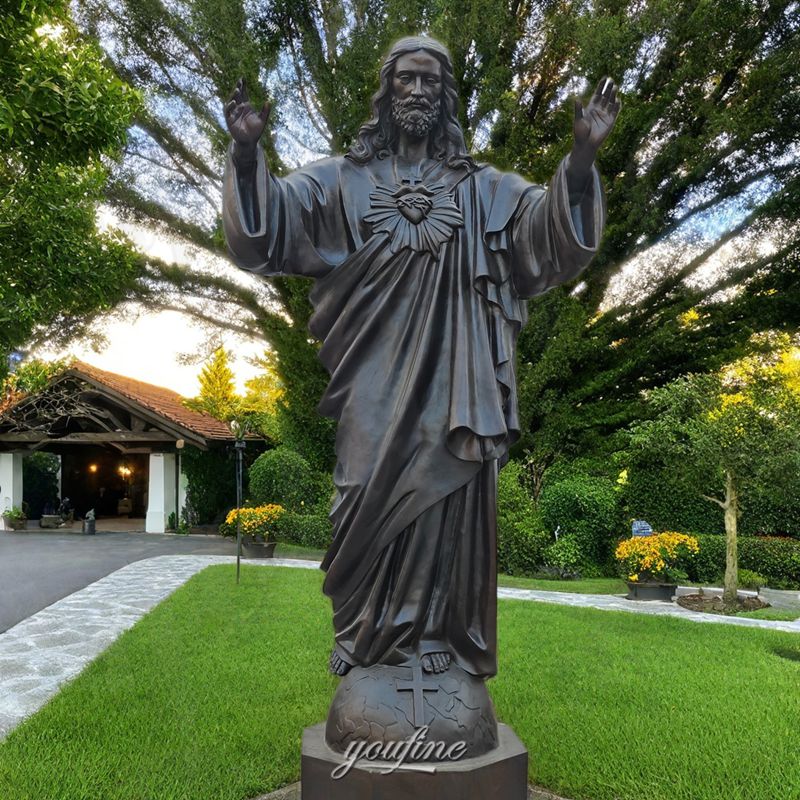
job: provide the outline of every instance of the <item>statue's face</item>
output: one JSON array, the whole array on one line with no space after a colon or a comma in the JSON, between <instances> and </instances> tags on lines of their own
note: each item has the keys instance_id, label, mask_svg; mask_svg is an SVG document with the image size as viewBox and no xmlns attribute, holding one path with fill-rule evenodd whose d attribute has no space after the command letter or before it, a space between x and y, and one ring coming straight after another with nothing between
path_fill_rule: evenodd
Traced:
<instances>
[{"instance_id":1,"label":"statue's face","mask_svg":"<svg viewBox=\"0 0 800 800\"><path fill-rule=\"evenodd\" d=\"M394 121L409 134L418 137L427 136L438 120L442 87L441 65L438 59L426 51L420 50L404 54L396 61L392 82L393 95L392 100L392 112Z\"/></svg>"}]
</instances>

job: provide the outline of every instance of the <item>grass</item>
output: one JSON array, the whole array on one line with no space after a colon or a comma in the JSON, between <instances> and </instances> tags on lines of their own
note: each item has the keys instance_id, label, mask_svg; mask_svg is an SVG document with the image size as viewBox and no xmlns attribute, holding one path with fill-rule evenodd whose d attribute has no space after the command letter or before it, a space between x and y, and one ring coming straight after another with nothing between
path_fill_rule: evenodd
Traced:
<instances>
[{"instance_id":1,"label":"grass","mask_svg":"<svg viewBox=\"0 0 800 800\"><path fill-rule=\"evenodd\" d=\"M782 621L794 621L800 618L800 612L768 607L768 608L751 611L745 611L737 612L736 616L759 619Z\"/></svg>"},{"instance_id":2,"label":"grass","mask_svg":"<svg viewBox=\"0 0 800 800\"><path fill-rule=\"evenodd\" d=\"M321 561L326 551L322 549L315 549L289 543L277 542L274 556L277 558L289 558L313 560Z\"/></svg>"},{"instance_id":3,"label":"grass","mask_svg":"<svg viewBox=\"0 0 800 800\"><path fill-rule=\"evenodd\" d=\"M498 580L499 586L514 588L587 594L627 594L628 588L623 580L616 578L591 578L576 580L561 580L541 579L504 575L499 575Z\"/></svg>"},{"instance_id":4,"label":"grass","mask_svg":"<svg viewBox=\"0 0 800 800\"><path fill-rule=\"evenodd\" d=\"M206 569L143 619L45 707L0 744L0 797L4 800L243 800L298 779L301 729L323 719L336 682L324 672L331 635L330 609L320 590L320 572L244 566L239 588L233 583L233 568L227 565ZM511 724L530 750L530 780L576 800L797 800L800 796L800 637L792 634L518 601L501 601L499 612L500 673L489 684L500 718Z\"/></svg>"}]
</instances>

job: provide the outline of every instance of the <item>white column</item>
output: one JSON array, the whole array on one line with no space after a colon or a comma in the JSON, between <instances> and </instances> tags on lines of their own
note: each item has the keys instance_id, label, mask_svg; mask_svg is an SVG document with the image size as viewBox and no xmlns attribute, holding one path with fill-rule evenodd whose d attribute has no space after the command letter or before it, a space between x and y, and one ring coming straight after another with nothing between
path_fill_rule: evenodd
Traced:
<instances>
[{"instance_id":1,"label":"white column","mask_svg":"<svg viewBox=\"0 0 800 800\"><path fill-rule=\"evenodd\" d=\"M145 525L146 532L165 533L169 515L175 511L175 479L176 459L174 454L164 453L151 453L149 459L149 473L148 506Z\"/></svg>"},{"instance_id":2,"label":"white column","mask_svg":"<svg viewBox=\"0 0 800 800\"><path fill-rule=\"evenodd\" d=\"M23 499L23 490L22 453L0 453L0 512L6 511L13 506L21 507ZM0 527L5 528L0 518Z\"/></svg>"}]
</instances>

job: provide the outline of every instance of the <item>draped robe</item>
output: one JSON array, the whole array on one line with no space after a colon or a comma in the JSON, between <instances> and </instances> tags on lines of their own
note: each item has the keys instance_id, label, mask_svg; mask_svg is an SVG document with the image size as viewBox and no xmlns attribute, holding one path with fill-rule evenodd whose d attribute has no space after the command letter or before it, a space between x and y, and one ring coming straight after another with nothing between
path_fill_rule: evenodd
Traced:
<instances>
[{"instance_id":1,"label":"draped robe","mask_svg":"<svg viewBox=\"0 0 800 800\"><path fill-rule=\"evenodd\" d=\"M424 654L446 650L467 673L487 677L496 673L496 554L495 507L497 472L519 434L515 373L515 343L526 318L526 300L577 276L595 254L604 219L603 193L595 170L582 198L569 198L564 161L546 189L488 166L451 168L441 161L408 162L397 155L359 165L344 156L321 160L279 179L268 173L260 148L256 164L240 169L230 155L226 172L223 220L229 249L238 266L262 275L299 275L313 278L311 331L322 343L320 358L331 378L318 410L337 421L333 542L323 562L325 591L333 603L336 651L350 665L416 664Z\"/></svg>"}]
</instances>

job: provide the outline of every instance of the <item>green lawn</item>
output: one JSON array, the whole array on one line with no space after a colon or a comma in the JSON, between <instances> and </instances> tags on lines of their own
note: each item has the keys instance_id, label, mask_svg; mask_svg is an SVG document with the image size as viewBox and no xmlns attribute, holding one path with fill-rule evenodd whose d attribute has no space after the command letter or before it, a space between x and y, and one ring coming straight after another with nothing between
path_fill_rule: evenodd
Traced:
<instances>
[{"instance_id":1,"label":"green lawn","mask_svg":"<svg viewBox=\"0 0 800 800\"><path fill-rule=\"evenodd\" d=\"M769 607L753 611L745 611L737 612L736 616L760 619L783 621L794 621L800 618L800 612L796 611L791 611Z\"/></svg>"},{"instance_id":2,"label":"green lawn","mask_svg":"<svg viewBox=\"0 0 800 800\"><path fill-rule=\"evenodd\" d=\"M623 580L616 578L590 578L578 580L556 580L531 578L503 575L499 575L498 580L498 585L505 587L549 591L589 594L627 594L628 588Z\"/></svg>"},{"instance_id":3,"label":"green lawn","mask_svg":"<svg viewBox=\"0 0 800 800\"><path fill-rule=\"evenodd\" d=\"M290 558L312 560L320 561L325 554L325 550L309 548L289 543L277 542L274 556L277 558Z\"/></svg>"},{"instance_id":4,"label":"green lawn","mask_svg":"<svg viewBox=\"0 0 800 800\"><path fill-rule=\"evenodd\" d=\"M0 745L0 797L4 800L244 800L298 779L301 729L323 719L336 681L325 673L331 630L329 605L320 592L321 572L244 566L241 586L235 587L231 565L204 570L136 625L51 702ZM512 725L530 749L530 780L577 800L795 800L800 796L800 636L672 619L515 601L501 601L499 615L500 676L489 684L500 718Z\"/></svg>"}]
</instances>

